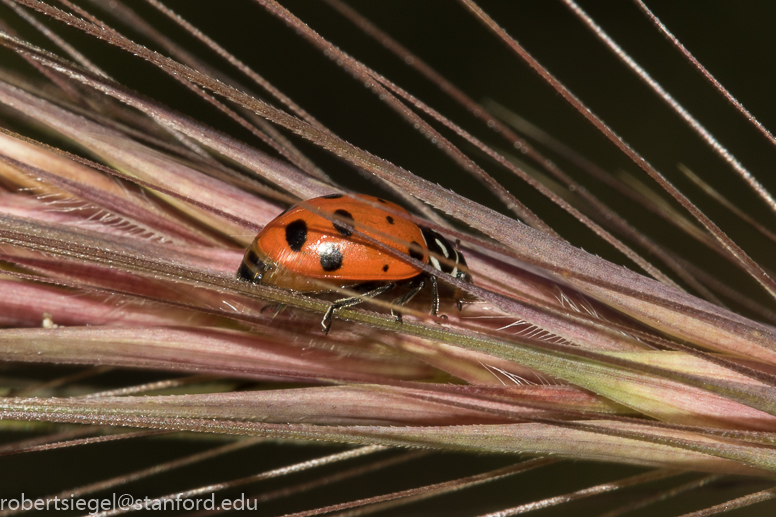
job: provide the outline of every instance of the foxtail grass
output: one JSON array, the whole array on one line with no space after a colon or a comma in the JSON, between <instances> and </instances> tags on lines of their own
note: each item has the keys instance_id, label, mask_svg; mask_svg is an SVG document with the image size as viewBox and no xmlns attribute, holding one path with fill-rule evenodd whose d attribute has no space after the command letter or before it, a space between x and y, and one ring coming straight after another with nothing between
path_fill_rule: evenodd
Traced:
<instances>
[{"instance_id":1,"label":"foxtail grass","mask_svg":"<svg viewBox=\"0 0 776 517\"><path fill-rule=\"evenodd\" d=\"M512 515L555 506L560 513L637 514L667 500L679 501L665 512L722 513L725 504L760 513L772 498L776 456L776 283L770 275L774 200L758 170L776 141L761 122L670 29L685 14L676 6L652 13L640 0L605 11L566 0L550 6L461 3L362 5L335 0L282 4L265 0L228 8L151 0L142 3L3 0L0 20L0 356L0 427L7 437L0 451L8 462L62 452L78 458L93 446L136 452L131 466L37 483L36 476L58 461L28 459L32 467L0 493L12 499L18 491L47 501L119 491L169 500L245 494L267 514L370 513L374 512ZM336 311L331 332L323 334L320 320L333 299L353 290L317 295L246 283L235 278L245 248L262 228L289 206L322 195L363 191L392 199L412 211L392 214L441 232L458 244L474 280L471 285L377 243L379 250L437 277L444 290L440 316L431 316L426 292L392 318L390 296ZM670 77L675 67L721 113L711 116ZM582 483L552 483L562 473L585 473ZM454 497L489 494L461 505ZM452 292L464 293L463 308L457 308ZM353 232L373 231L354 222Z\"/></svg>"}]
</instances>

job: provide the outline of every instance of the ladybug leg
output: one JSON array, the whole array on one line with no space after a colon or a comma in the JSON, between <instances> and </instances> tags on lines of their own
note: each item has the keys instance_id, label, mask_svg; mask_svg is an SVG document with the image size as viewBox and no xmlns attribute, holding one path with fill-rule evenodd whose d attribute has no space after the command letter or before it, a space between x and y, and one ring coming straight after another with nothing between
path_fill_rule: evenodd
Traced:
<instances>
[{"instance_id":1,"label":"ladybug leg","mask_svg":"<svg viewBox=\"0 0 776 517\"><path fill-rule=\"evenodd\" d=\"M392 301L392 305L399 307L403 306L410 302L426 285L425 280L421 278L412 282L410 291ZM392 308L391 310L391 314L398 322L402 322L402 316L400 312Z\"/></svg>"},{"instance_id":2,"label":"ladybug leg","mask_svg":"<svg viewBox=\"0 0 776 517\"><path fill-rule=\"evenodd\" d=\"M429 275L430 280L432 288L432 305L430 313L433 316L437 316L439 312L440 304L440 298L438 290L438 284L437 277L433 275Z\"/></svg>"},{"instance_id":3,"label":"ladybug leg","mask_svg":"<svg viewBox=\"0 0 776 517\"><path fill-rule=\"evenodd\" d=\"M323 332L327 335L331 327L332 318L335 311L341 308L348 308L359 304L363 302L368 298L373 298L394 288L396 284L391 282L384 284L362 294L361 296L345 298L333 302L326 311L321 322Z\"/></svg>"}]
</instances>

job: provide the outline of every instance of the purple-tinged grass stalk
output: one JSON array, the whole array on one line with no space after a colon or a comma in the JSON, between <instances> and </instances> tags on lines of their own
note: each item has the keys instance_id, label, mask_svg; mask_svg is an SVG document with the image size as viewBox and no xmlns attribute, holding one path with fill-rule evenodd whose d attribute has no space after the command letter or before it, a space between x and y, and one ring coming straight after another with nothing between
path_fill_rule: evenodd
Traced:
<instances>
[{"instance_id":1,"label":"purple-tinged grass stalk","mask_svg":"<svg viewBox=\"0 0 776 517\"><path fill-rule=\"evenodd\" d=\"M8 376L0 404L1 421L49 423L55 431L73 424L185 432L201 437L208 434L365 445L370 453L393 447L579 459L665 469L771 479L776 471L776 329L722 306L720 293L670 248L646 236L593 195L558 196L493 144L463 129L323 37L273 0L259 0L263 23L285 23L412 125L459 167L454 174L473 174L502 205L490 208L337 136L281 94L271 103L206 65L139 44L109 24L38 0L14 1L55 30L64 29L165 72L249 116L238 123L262 117L251 134L272 123L277 127L262 136L276 151L266 151L131 88L57 49L46 50L6 30L0 32L1 52L25 59L49 75L22 74L0 65L0 360L11 366L78 365L102 369L19 386ZM320 319L332 299L241 282L233 276L253 235L291 203L321 195L354 190L348 180L336 183L297 148L299 144L324 162L348 165L435 212L431 222L418 215L410 218L457 238L475 280L471 286L409 258L403 258L467 296L462 312L446 297L440 318L427 315L427 295L403 309L402 323L389 316L390 298L338 311L330 335L320 332ZM477 153L488 155L632 260L642 274L577 247L503 186ZM686 207L714 235L712 239L687 217L666 216L770 290L770 276L677 189L590 112L586 116ZM204 394L184 381L154 392L162 384L127 383L125 393L99 387L93 377L124 370L200 376ZM507 127L509 113L499 108L498 132L523 159L532 158L574 193L585 188ZM675 475L659 470L539 502L533 509ZM498 470L427 490L439 494L508 475ZM469 1L463 2L517 53L525 52L486 14ZM609 183L641 200L648 210L662 210L642 189L611 177ZM352 503L356 506L427 498L420 489ZM633 243L658 257L678 277L661 271L630 248ZM492 117L460 91L451 94L487 122ZM469 143L458 146L421 115L446 126ZM208 379L224 379L231 392L208 391ZM548 80L583 111L588 109L547 73ZM435 72L419 67L438 87L450 84ZM159 42L158 34L138 24L133 28ZM393 45L405 61L416 59ZM511 475L530 467L505 467ZM504 515L526 511L527 506L504 511Z\"/></svg>"}]
</instances>

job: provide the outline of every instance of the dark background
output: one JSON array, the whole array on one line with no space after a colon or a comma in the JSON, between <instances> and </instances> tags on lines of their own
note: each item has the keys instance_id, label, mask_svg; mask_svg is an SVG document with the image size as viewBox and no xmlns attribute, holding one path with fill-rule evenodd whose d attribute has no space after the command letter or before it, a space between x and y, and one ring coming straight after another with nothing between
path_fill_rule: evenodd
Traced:
<instances>
[{"instance_id":1,"label":"dark background","mask_svg":"<svg viewBox=\"0 0 776 517\"><path fill-rule=\"evenodd\" d=\"M485 10L600 117L678 187L764 267L772 268L774 246L699 191L677 171L677 163L684 163L767 227L773 227L773 213L673 112L601 45L559 1L481 1ZM343 138L420 175L502 211L496 200L357 82L253 2L168 1L168 5L252 67ZM476 100L493 99L525 117L609 171L627 170L655 189L659 188L457 3L447 0L364 0L350 3ZM683 2L654 0L648 4L685 46L767 127L776 127L773 63L776 56L776 6L773 2L713 0ZM632 3L619 0L589 0L580 4L638 62L713 133L769 190L776 191L776 179L771 172L776 150L721 98L651 26ZM41 495L206 447L201 443L156 439L2 458L0 465L0 497ZM638 472L635 468L569 462L412 507L418 515L470 515L558 494ZM496 135L319 1L295 0L282 3L323 36L382 73L498 149L507 147ZM151 66L66 27L49 24L120 81L183 112L259 146L253 138ZM472 474L512 462L514 458L438 454L410 466L367 477L268 509L266 514L276 514ZM753 299L771 303L754 282L678 231L549 153L566 171L649 236L685 256ZM257 472L334 450L333 447L269 446L143 483L127 492L153 495ZM473 157L573 244L630 267L634 266L567 215L474 152ZM738 479L726 485L717 484L664 507L647 509L642 515L679 514L765 487ZM131 6L188 49L247 85L248 81L144 3L132 1ZM298 144L341 183L356 191L373 191L376 187L309 143ZM55 49L2 8L0 14L33 42ZM573 509L574 515L596 515L608 506L596 498ZM732 515L766 515L776 507L766 503ZM128 28L99 13L135 40L154 46ZM621 502L652 485L613 497L607 504ZM543 515L565 515L570 509L562 506ZM0 51L0 60L18 63L7 51ZM412 515L410 507L394 514Z\"/></svg>"}]
</instances>

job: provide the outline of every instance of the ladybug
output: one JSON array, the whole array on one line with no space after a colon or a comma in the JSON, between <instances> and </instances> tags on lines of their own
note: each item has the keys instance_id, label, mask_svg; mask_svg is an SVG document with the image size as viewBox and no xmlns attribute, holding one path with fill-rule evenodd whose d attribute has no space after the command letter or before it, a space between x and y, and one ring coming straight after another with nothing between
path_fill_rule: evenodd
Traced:
<instances>
[{"instance_id":1,"label":"ladybug","mask_svg":"<svg viewBox=\"0 0 776 517\"><path fill-rule=\"evenodd\" d=\"M304 205L322 213L331 214L334 219L330 220L302 206L293 206L266 225L247 249L237 273L237 279L302 292L327 292L326 284L341 288L358 287L369 288L359 297L342 298L333 302L322 319L323 332L328 333L333 313L339 308L350 307L391 290L399 284L409 288L406 293L392 302L399 307L407 303L429 283L432 289L432 316L438 314L440 300L436 278L413 265L387 253L363 237L360 233L400 253L429 264L436 269L468 283L472 281L464 258L445 237L434 231L415 224L395 213L410 213L394 203L373 196L333 194L305 201ZM455 292L456 301L460 310L462 304L461 292ZM401 322L401 315L392 310L392 314ZM382 210L378 205L383 205L393 212Z\"/></svg>"}]
</instances>

